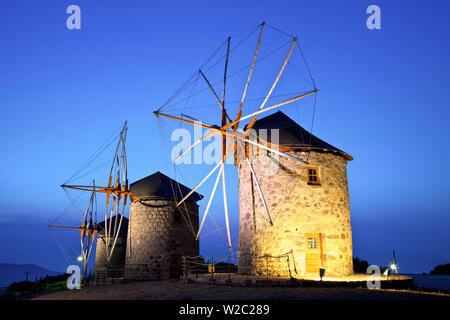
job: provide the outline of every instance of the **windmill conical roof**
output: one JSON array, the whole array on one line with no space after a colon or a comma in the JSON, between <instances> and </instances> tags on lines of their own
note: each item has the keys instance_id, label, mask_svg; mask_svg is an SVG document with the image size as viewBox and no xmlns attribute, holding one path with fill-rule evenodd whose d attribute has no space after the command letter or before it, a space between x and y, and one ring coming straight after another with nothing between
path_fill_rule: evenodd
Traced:
<instances>
[{"instance_id":1,"label":"windmill conical roof","mask_svg":"<svg viewBox=\"0 0 450 320\"><path fill-rule=\"evenodd\" d=\"M347 160L353 160L353 157L341 150L333 146L310 133L281 111L275 113L260 119L255 122L252 128L256 130L257 134L259 129L279 129L279 146L282 147L292 148L293 150L318 151L334 153L344 157ZM268 142L271 142L271 134L270 131L266 133Z\"/></svg>"},{"instance_id":2,"label":"windmill conical roof","mask_svg":"<svg viewBox=\"0 0 450 320\"><path fill-rule=\"evenodd\" d=\"M130 189L133 196L141 200L152 199L168 199L172 200L175 199L179 201L185 197L191 190L191 189L165 175L159 171L153 174L135 182L130 185ZM196 202L202 199L204 197L195 191L187 200L192 202Z\"/></svg>"}]
</instances>

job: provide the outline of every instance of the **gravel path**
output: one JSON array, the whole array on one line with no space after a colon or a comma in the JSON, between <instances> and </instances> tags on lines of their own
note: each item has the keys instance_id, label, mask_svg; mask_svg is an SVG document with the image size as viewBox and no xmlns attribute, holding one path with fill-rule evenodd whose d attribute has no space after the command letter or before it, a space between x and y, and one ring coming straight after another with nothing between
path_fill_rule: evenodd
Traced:
<instances>
[{"instance_id":1,"label":"gravel path","mask_svg":"<svg viewBox=\"0 0 450 320\"><path fill-rule=\"evenodd\" d=\"M414 300L446 299L450 300L450 295L446 295L419 293L408 291L374 290L359 288L339 288L273 287L240 287L224 286L194 283L185 283L181 281L146 281L100 286L87 287L80 290L67 290L49 293L42 293L32 299L39 300L125 300L129 299L134 300L242 300L344 300Z\"/></svg>"}]
</instances>

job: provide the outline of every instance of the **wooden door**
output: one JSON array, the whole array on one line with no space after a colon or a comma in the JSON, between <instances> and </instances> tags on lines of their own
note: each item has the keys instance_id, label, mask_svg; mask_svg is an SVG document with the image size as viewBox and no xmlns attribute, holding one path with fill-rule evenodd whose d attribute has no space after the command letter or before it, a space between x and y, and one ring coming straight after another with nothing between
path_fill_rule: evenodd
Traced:
<instances>
[{"instance_id":1,"label":"wooden door","mask_svg":"<svg viewBox=\"0 0 450 320\"><path fill-rule=\"evenodd\" d=\"M179 255L171 255L170 258L170 262L169 277L172 278L180 278L182 270L181 265L181 256Z\"/></svg>"},{"instance_id":2,"label":"wooden door","mask_svg":"<svg viewBox=\"0 0 450 320\"><path fill-rule=\"evenodd\" d=\"M323 258L322 237L322 233L306 233L305 236L306 247L305 254L305 273L310 274L319 275L319 269L323 267Z\"/></svg>"}]
</instances>

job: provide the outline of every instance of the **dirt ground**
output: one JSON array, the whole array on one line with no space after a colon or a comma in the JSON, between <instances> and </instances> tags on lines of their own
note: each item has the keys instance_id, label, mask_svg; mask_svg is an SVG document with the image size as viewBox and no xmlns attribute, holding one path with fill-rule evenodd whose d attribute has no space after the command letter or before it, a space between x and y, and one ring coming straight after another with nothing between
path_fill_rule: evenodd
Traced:
<instances>
[{"instance_id":1,"label":"dirt ground","mask_svg":"<svg viewBox=\"0 0 450 320\"><path fill-rule=\"evenodd\" d=\"M147 281L143 282L134 282L101 286L85 287L79 290L67 290L49 293L38 294L32 300L424 300L445 299L450 301L450 295L423 293L399 290L372 290L361 288L339 288L295 287L241 287L214 285L197 283L185 283L181 281Z\"/></svg>"}]
</instances>

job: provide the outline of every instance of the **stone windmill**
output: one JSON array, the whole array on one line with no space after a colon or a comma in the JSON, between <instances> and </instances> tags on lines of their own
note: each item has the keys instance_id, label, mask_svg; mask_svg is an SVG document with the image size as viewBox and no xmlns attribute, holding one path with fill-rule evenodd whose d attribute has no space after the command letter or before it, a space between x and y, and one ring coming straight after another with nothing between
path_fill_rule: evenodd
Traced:
<instances>
[{"instance_id":1,"label":"stone windmill","mask_svg":"<svg viewBox=\"0 0 450 320\"><path fill-rule=\"evenodd\" d=\"M194 77L181 88L162 106L154 112L158 119L166 118L206 130L206 134L184 150L174 161L178 161L203 141L215 136L220 137L221 158L212 169L190 192L197 191L215 172L217 175L196 236L199 237L220 180L222 185L225 221L229 249L232 250L225 178L226 159L233 155L239 176L239 263L241 272L261 274L259 262L247 263L248 270L243 270L244 257L290 254L292 258L289 263L296 264L297 274L317 274L320 269L325 268L328 274L350 274L352 267L352 253L348 195L345 165L350 156L309 133L281 112L258 120L259 115L265 115L271 110L296 104L299 100L314 94L314 109L318 90L312 77L297 38L263 22L255 29L260 31L250 63L228 75L229 61L233 59L231 54L249 37L245 36L234 47L230 44L235 37L228 37L224 44L224 54L211 65L205 63ZM250 99L247 95L252 82L256 64L260 63L272 53L259 56L262 48L276 42L264 42L265 26L279 32L288 39L286 53L281 60L270 86L263 97ZM186 115L187 108L171 109L191 101L193 96L202 94L206 90L214 99L218 110L216 119L220 119L220 125L210 124L205 119L206 112ZM248 74L235 109L226 100L227 88L231 77L247 69ZM287 68L292 73L299 72L293 57L303 62L307 73L309 89L301 90L296 81L284 81ZM224 59L223 81L213 81L211 71ZM279 86L286 88L288 82L294 92L283 94L273 94ZM255 108L243 116L244 109L254 100L260 100ZM260 134L260 130L280 132L278 139L272 139L270 134ZM205 87L197 90L198 77ZM266 164L276 162L276 172ZM177 99L181 92L187 92L186 97ZM176 204L181 206L189 194ZM267 85L267 81L263 81L257 88ZM246 126L239 125L248 119ZM198 110L195 104L190 110ZM230 110L235 111L235 116L231 115ZM175 110L183 110L178 115Z\"/></svg>"},{"instance_id":2,"label":"stone windmill","mask_svg":"<svg viewBox=\"0 0 450 320\"><path fill-rule=\"evenodd\" d=\"M301 163L282 157L275 157L269 153L261 153L254 147L238 162L239 180L239 262L242 273L264 273L266 268L265 261L260 259L248 259L249 256L277 256L291 252L291 262L300 275L318 275L320 268L325 269L328 276L345 276L353 273L352 244L348 187L346 167L347 161L354 160L351 156L311 134L283 113L279 111L255 122L253 127L258 133L277 129L279 149L297 158L304 159L308 164ZM286 268L280 268L279 275L287 276ZM258 193L258 189L264 192L264 203ZM252 168L245 164L248 158L252 163ZM271 220L264 214L267 209L270 214ZM268 143L272 142L269 135Z\"/></svg>"},{"instance_id":3,"label":"stone windmill","mask_svg":"<svg viewBox=\"0 0 450 320\"><path fill-rule=\"evenodd\" d=\"M198 228L198 205L195 203L204 197L158 171L151 175L129 185L134 198L130 208L130 217L128 231L125 267L127 279L158 279L171 277L176 278L181 275L181 256L199 256L199 242L194 238ZM178 201L188 195L183 207L177 207Z\"/></svg>"},{"instance_id":4,"label":"stone windmill","mask_svg":"<svg viewBox=\"0 0 450 320\"><path fill-rule=\"evenodd\" d=\"M91 185L62 184L62 188L91 192L91 197L80 226L76 227L48 226L52 228L58 228L78 230L81 234L81 254L78 258L82 261L83 277L87 275L87 268L94 244L96 243L94 271L94 280L100 282L106 278L121 278L125 276L129 279L149 279L175 277L179 277L181 270L181 256L197 256L199 252L199 244L195 237L198 230L198 205L195 203L204 197L158 171L147 177L128 185L125 143L127 128L125 123L119 135L119 141L115 150L107 186L97 186L94 181ZM97 222L97 193L106 194L105 221ZM67 181L73 181L78 176L83 176L87 174L79 170ZM129 218L125 217L128 198L131 202L129 214ZM178 208L177 204L183 197L185 200L183 206ZM84 170L88 167L83 165Z\"/></svg>"},{"instance_id":5,"label":"stone windmill","mask_svg":"<svg viewBox=\"0 0 450 320\"><path fill-rule=\"evenodd\" d=\"M130 185L130 191L133 196L133 200L130 206L129 219L124 217L113 257L108 261L105 254L107 244L103 241L97 241L95 264L95 278L101 280L104 274L108 277L124 277L131 280L149 280L173 278L178 278L181 274L181 256L199 256L199 242L194 238L198 228L198 205L195 203L203 198L199 193L193 193L187 200L183 209L177 208L176 203L192 190L182 185L158 171L151 175L135 182ZM105 223L103 222L97 225L99 236L103 236Z\"/></svg>"}]
</instances>

